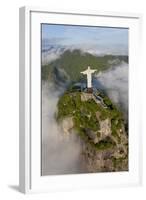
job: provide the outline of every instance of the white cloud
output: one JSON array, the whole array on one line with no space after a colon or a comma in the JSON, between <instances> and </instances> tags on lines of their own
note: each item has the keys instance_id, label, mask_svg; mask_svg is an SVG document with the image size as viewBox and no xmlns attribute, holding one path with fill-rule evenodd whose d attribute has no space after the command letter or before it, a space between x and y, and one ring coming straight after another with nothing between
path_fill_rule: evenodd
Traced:
<instances>
[{"instance_id":1,"label":"white cloud","mask_svg":"<svg viewBox=\"0 0 146 200\"><path fill-rule=\"evenodd\" d=\"M56 174L77 173L82 172L81 159L81 145L79 139L76 135L77 134L70 134L69 137L64 136L61 130L54 117L59 96L60 92L54 90L52 86L48 85L48 83L43 83L42 88L42 173L43 175Z\"/></svg>"},{"instance_id":2,"label":"white cloud","mask_svg":"<svg viewBox=\"0 0 146 200\"><path fill-rule=\"evenodd\" d=\"M61 52L43 52L42 55L42 65L48 64L53 61L59 58L61 54Z\"/></svg>"},{"instance_id":3,"label":"white cloud","mask_svg":"<svg viewBox=\"0 0 146 200\"><path fill-rule=\"evenodd\" d=\"M96 77L100 84L103 89L105 89L105 90L110 98L111 98L113 102L121 107L125 112L126 114L128 111L128 64L127 64L123 62L121 65L114 67L114 68L104 72L99 73Z\"/></svg>"}]
</instances>

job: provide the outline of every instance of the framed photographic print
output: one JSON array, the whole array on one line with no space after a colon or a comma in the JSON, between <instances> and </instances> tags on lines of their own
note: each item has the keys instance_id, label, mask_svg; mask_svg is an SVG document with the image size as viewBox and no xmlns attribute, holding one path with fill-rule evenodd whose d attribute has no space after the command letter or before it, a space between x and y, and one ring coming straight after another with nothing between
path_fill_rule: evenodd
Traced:
<instances>
[{"instance_id":1,"label":"framed photographic print","mask_svg":"<svg viewBox=\"0 0 146 200\"><path fill-rule=\"evenodd\" d=\"M77 189L139 185L141 181L141 160L142 155L141 142L141 133L139 125L139 119L140 115L138 90L139 92L140 48L141 16L137 14L129 14L100 12L50 11L46 9L24 7L20 9L20 191L25 193L36 192L55 191Z\"/></svg>"}]
</instances>

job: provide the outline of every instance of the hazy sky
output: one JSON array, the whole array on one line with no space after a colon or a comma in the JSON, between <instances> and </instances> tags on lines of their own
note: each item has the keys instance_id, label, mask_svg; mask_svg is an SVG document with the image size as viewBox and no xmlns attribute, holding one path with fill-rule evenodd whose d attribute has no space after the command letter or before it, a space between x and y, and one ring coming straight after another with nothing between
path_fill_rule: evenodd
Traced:
<instances>
[{"instance_id":1,"label":"hazy sky","mask_svg":"<svg viewBox=\"0 0 146 200\"><path fill-rule=\"evenodd\" d=\"M61 25L57 25L43 24L42 27L42 39L46 41L48 43L46 44L55 45L75 46L84 47L92 47L102 51L104 49L105 49L110 52L114 52L112 51L118 52L124 54L128 54L128 29L124 28L117 28L97 27L81 26Z\"/></svg>"}]
</instances>

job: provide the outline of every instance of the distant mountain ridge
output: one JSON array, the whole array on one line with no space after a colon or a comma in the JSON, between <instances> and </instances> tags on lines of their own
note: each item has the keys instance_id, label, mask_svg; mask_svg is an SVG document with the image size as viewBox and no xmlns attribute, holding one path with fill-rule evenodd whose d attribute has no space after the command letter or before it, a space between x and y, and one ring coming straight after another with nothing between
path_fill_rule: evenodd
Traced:
<instances>
[{"instance_id":1,"label":"distant mountain ridge","mask_svg":"<svg viewBox=\"0 0 146 200\"><path fill-rule=\"evenodd\" d=\"M61 84L69 82L75 82L80 81L85 78L79 73L82 71L86 69L89 64L93 69L97 69L97 72L103 71L108 69L112 67L115 67L123 62L128 63L128 56L118 55L112 55L96 56L89 53L85 53L78 49L72 50L66 50L62 49L63 54L62 52L61 54L59 49L58 52L60 55L59 57L49 63L44 65L42 63L41 74L42 80L48 80Z\"/></svg>"},{"instance_id":2,"label":"distant mountain ridge","mask_svg":"<svg viewBox=\"0 0 146 200\"><path fill-rule=\"evenodd\" d=\"M118 55L124 56L128 55L124 53L124 51L119 53L114 50L113 51L105 48L106 49L98 49L96 45L92 45L90 46L86 44L82 45L65 45L55 44L51 44L47 42L43 41L41 46L42 58L42 65L50 63L51 61L56 59L57 58L66 51L71 51L71 52L75 50L79 50L83 53L87 53L91 54L95 56L99 56L110 55Z\"/></svg>"}]
</instances>

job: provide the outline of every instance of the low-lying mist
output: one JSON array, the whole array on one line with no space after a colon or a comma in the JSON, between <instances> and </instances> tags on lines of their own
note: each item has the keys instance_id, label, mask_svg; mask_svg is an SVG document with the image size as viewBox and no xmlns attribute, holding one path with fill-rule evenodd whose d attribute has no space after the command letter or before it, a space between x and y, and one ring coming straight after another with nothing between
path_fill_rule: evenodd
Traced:
<instances>
[{"instance_id":1,"label":"low-lying mist","mask_svg":"<svg viewBox=\"0 0 146 200\"><path fill-rule=\"evenodd\" d=\"M64 174L79 173L84 172L82 160L81 155L81 144L79 138L75 135L77 134L70 134L69 136L65 136L61 131L61 129L57 123L54 116L55 112L56 112L57 104L59 96L63 91L63 90L58 91L54 90L54 89L53 85L52 85L47 82L46 82L42 84L42 175L60 174Z\"/></svg>"},{"instance_id":2,"label":"low-lying mist","mask_svg":"<svg viewBox=\"0 0 146 200\"><path fill-rule=\"evenodd\" d=\"M104 90L112 101L122 110L126 119L127 119L128 107L128 64L123 62L121 65L115 67L104 72L100 72L100 73L96 75L97 81L98 84L100 88Z\"/></svg>"}]
</instances>

